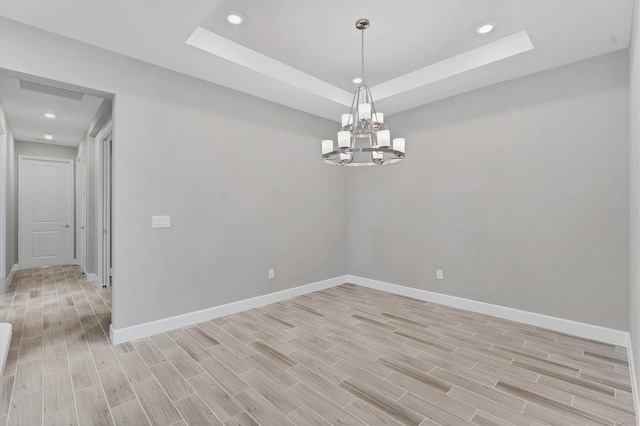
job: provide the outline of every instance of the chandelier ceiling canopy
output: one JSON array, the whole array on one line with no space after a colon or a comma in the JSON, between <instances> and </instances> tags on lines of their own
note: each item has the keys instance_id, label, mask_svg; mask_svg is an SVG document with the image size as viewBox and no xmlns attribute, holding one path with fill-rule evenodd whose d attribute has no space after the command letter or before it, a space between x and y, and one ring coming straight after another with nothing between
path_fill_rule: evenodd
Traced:
<instances>
[{"instance_id":1,"label":"chandelier ceiling canopy","mask_svg":"<svg viewBox=\"0 0 640 426\"><path fill-rule=\"evenodd\" d=\"M337 148L333 140L327 139L322 141L322 160L330 165L349 166L366 166L390 164L402 161L405 157L405 138L399 138L391 139L390 131L384 123L384 113L376 111L371 93L366 84L364 70L364 31L370 26L369 19L359 19L354 26L361 31L361 81L354 94L350 112L342 115L341 129L337 134Z\"/></svg>"}]
</instances>

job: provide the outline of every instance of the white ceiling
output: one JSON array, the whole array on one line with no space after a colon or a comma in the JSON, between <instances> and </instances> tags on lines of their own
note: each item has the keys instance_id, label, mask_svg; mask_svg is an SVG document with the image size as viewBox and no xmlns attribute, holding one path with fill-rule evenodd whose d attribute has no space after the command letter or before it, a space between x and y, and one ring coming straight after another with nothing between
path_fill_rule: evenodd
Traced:
<instances>
[{"instance_id":1,"label":"white ceiling","mask_svg":"<svg viewBox=\"0 0 640 426\"><path fill-rule=\"evenodd\" d=\"M353 24L358 17L371 19L371 27L365 34L367 75L378 111L392 114L460 93L628 47L633 0L388 0L370 1L348 0L263 1L247 0L220 1L214 0L92 0L1 0L0 15L21 22L320 116L335 120L350 106L353 86L350 80L359 73L359 34ZM246 19L242 25L233 27L223 19L230 10L242 13ZM475 28L486 20L496 24L495 32L483 36L474 33Z\"/></svg>"},{"instance_id":2,"label":"white ceiling","mask_svg":"<svg viewBox=\"0 0 640 426\"><path fill-rule=\"evenodd\" d=\"M325 0L321 1L297 1L284 0L258 1L235 0L220 2L202 23L201 27L315 77L348 91L356 89L352 79L360 75L361 63L361 35L354 22L365 16L372 24L365 32L366 80L368 85L372 86L495 41L524 29L510 1L504 0L471 1L467 0L391 1L386 2ZM245 19L245 24L238 26L230 25L225 17L232 12L240 13ZM494 32L481 36L475 32L476 27L489 21L497 27Z\"/></svg>"},{"instance_id":3,"label":"white ceiling","mask_svg":"<svg viewBox=\"0 0 640 426\"><path fill-rule=\"evenodd\" d=\"M45 143L76 147L89 127L104 99L86 95L81 100L77 100L21 89L18 80L0 74L0 99L15 140ZM49 143L41 140L45 133L52 135L55 139ZM45 113L54 113L57 117L53 119L45 117Z\"/></svg>"}]
</instances>

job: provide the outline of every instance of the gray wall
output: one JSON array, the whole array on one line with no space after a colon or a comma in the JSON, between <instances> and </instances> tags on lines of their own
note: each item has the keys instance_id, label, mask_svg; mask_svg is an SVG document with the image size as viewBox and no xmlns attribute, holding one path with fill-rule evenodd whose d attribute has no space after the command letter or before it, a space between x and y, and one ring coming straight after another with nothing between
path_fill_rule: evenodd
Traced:
<instances>
[{"instance_id":1,"label":"gray wall","mask_svg":"<svg viewBox=\"0 0 640 426\"><path fill-rule=\"evenodd\" d=\"M18 212L17 157L15 151L15 142L13 136L7 140L7 174L8 178L7 182L8 186L7 193L7 225L6 229L7 237L7 266L11 265L11 268L19 262L18 245Z\"/></svg>"},{"instance_id":2,"label":"gray wall","mask_svg":"<svg viewBox=\"0 0 640 426\"><path fill-rule=\"evenodd\" d=\"M87 216L86 225L87 247L87 264L86 262L87 273L98 274L98 247L99 233L97 221L97 210L99 203L100 188L97 176L100 171L99 162L100 164L99 151L95 138L90 135L98 136L103 129L111 122L113 102L109 99L105 99L102 104L79 146L79 151L83 150L86 161L87 195Z\"/></svg>"},{"instance_id":3,"label":"gray wall","mask_svg":"<svg viewBox=\"0 0 640 426\"><path fill-rule=\"evenodd\" d=\"M606 217L606 211L623 211L629 206L628 117L628 66L626 52L619 52L468 93L389 118L392 131L408 138L408 160L397 166L349 170L327 167L318 160L320 139L337 131L334 123L3 19L0 30L3 46L0 67L114 93L114 328L122 328L348 273L624 330L628 327L629 217ZM171 214L172 229L151 230L150 215ZM268 282L265 270L275 266L278 279ZM435 268L445 269L445 281L435 281ZM351 196L347 204L347 179Z\"/></svg>"},{"instance_id":4,"label":"gray wall","mask_svg":"<svg viewBox=\"0 0 640 426\"><path fill-rule=\"evenodd\" d=\"M325 166L320 160L319 139L336 131L335 123L42 31L3 19L0 24L2 44L1 68L66 82L115 94L114 117L113 176L114 180L113 231L114 257L113 326L117 329L342 275L347 272L346 201L346 170ZM151 230L151 215L171 214L172 228ZM276 267L277 279L267 280L267 268Z\"/></svg>"},{"instance_id":5,"label":"gray wall","mask_svg":"<svg viewBox=\"0 0 640 426\"><path fill-rule=\"evenodd\" d=\"M97 236L96 211L96 198L98 195L96 189L96 182L97 158L95 144L95 138L85 134L78 147L78 155L82 155L86 162L86 198L87 204L85 230L86 232L86 258L86 272L89 273L97 274Z\"/></svg>"},{"instance_id":6,"label":"gray wall","mask_svg":"<svg viewBox=\"0 0 640 426\"><path fill-rule=\"evenodd\" d=\"M14 265L18 262L17 239L17 189L15 143L10 126L6 119L2 105L0 105L0 119L3 127L7 133L5 150L6 168L2 181L5 186L6 196L6 204L5 211L2 212L2 216L5 221L5 259L0 260L5 262L4 274L6 279Z\"/></svg>"},{"instance_id":7,"label":"gray wall","mask_svg":"<svg viewBox=\"0 0 640 426\"><path fill-rule=\"evenodd\" d=\"M2 264L0 268L0 292L4 292L6 287L9 283L5 282L13 267L17 261L17 251L14 243L15 233L13 228L16 222L14 209L15 203L15 179L12 173L15 169L14 146L14 141L12 132L6 118L2 104L0 102L0 125L5 132L4 141L4 145L0 146L0 184L4 193L4 204L0 213L0 220L4 221L4 234L0 235L2 248L0 251L0 261Z\"/></svg>"},{"instance_id":8,"label":"gray wall","mask_svg":"<svg viewBox=\"0 0 640 426\"><path fill-rule=\"evenodd\" d=\"M636 2L634 8L630 50L630 170L630 187L631 231L630 236L631 244L630 248L631 270L629 300L630 315L629 320L629 326L635 361L638 388L640 392L640 3Z\"/></svg>"},{"instance_id":9,"label":"gray wall","mask_svg":"<svg viewBox=\"0 0 640 426\"><path fill-rule=\"evenodd\" d=\"M628 52L622 51L474 91L390 117L388 123L393 133L407 138L407 161L396 166L356 169L349 172L349 273L360 276L627 331L628 327L629 217L606 217L606 210L622 211L628 208ZM435 280L436 269L444 269L444 280Z\"/></svg>"},{"instance_id":10,"label":"gray wall","mask_svg":"<svg viewBox=\"0 0 640 426\"><path fill-rule=\"evenodd\" d=\"M9 256L6 250L7 243L6 228L8 220L7 212L9 208L6 199L6 194L9 187L7 169L7 154L8 148L7 143L7 139L12 138L12 133L7 122L2 103L0 101L0 292L5 292L5 281L11 269L9 262Z\"/></svg>"},{"instance_id":11,"label":"gray wall","mask_svg":"<svg viewBox=\"0 0 640 426\"><path fill-rule=\"evenodd\" d=\"M75 160L77 153L77 148L73 147L58 145L20 141L15 141L15 156L25 155L56 158L71 159Z\"/></svg>"}]
</instances>

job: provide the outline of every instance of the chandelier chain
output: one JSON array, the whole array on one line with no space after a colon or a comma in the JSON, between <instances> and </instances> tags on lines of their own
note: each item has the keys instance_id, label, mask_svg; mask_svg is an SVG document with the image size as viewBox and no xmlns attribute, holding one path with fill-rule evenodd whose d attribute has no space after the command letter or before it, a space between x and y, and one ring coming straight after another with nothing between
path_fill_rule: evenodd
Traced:
<instances>
[{"instance_id":1,"label":"chandelier chain","mask_svg":"<svg viewBox=\"0 0 640 426\"><path fill-rule=\"evenodd\" d=\"M362 29L361 32L361 78L364 83L364 29Z\"/></svg>"}]
</instances>

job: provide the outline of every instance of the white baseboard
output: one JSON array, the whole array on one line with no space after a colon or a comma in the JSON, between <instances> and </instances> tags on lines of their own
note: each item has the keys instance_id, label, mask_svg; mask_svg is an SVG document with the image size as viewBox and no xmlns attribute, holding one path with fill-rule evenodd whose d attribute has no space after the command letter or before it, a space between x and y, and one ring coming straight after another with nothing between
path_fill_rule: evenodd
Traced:
<instances>
[{"instance_id":1,"label":"white baseboard","mask_svg":"<svg viewBox=\"0 0 640 426\"><path fill-rule=\"evenodd\" d=\"M5 368L12 336L12 324L8 323L0 323L0 374L4 374L4 368Z\"/></svg>"},{"instance_id":2,"label":"white baseboard","mask_svg":"<svg viewBox=\"0 0 640 426\"><path fill-rule=\"evenodd\" d=\"M190 325L239 312L273 303L294 297L337 286L348 282L346 275L338 277L264 295L180 315L154 321L134 326L117 329L110 327L110 338L112 343L117 344L149 336L166 331Z\"/></svg>"},{"instance_id":3,"label":"white baseboard","mask_svg":"<svg viewBox=\"0 0 640 426\"><path fill-rule=\"evenodd\" d=\"M92 273L88 273L87 276L87 281L91 282L95 282L94 283L98 281L98 278L96 274Z\"/></svg>"},{"instance_id":4,"label":"white baseboard","mask_svg":"<svg viewBox=\"0 0 640 426\"><path fill-rule=\"evenodd\" d=\"M640 424L640 418L637 414L640 413L640 383L638 383L638 377L636 373L635 359L634 356L633 347L630 334L628 334L627 349L627 353L629 361L630 377L631 375L632 392L634 397L634 401L636 416L639 426Z\"/></svg>"},{"instance_id":5,"label":"white baseboard","mask_svg":"<svg viewBox=\"0 0 640 426\"><path fill-rule=\"evenodd\" d=\"M359 285L395 294L476 312L514 321L549 329L585 338L622 346L629 346L629 332L579 322L492 304L438 293L420 289L397 285L375 280L356 276L348 275L348 282Z\"/></svg>"},{"instance_id":6,"label":"white baseboard","mask_svg":"<svg viewBox=\"0 0 640 426\"><path fill-rule=\"evenodd\" d=\"M585 338L627 347L629 351L631 371L635 375L629 333L624 331L579 322L492 304L384 282L357 276L346 275L326 280L218 306L120 329L110 328L110 337L113 344L117 344L224 316L298 296L343 284L347 282L395 294L489 315L553 330ZM96 274L88 274L88 280L97 280ZM634 393L638 399L638 387L634 382Z\"/></svg>"},{"instance_id":7,"label":"white baseboard","mask_svg":"<svg viewBox=\"0 0 640 426\"><path fill-rule=\"evenodd\" d=\"M3 294L6 291L7 287L11 282L14 276L15 272L19 270L19 264L14 264L6 278L7 279L2 279L0 282L0 290Z\"/></svg>"}]
</instances>

